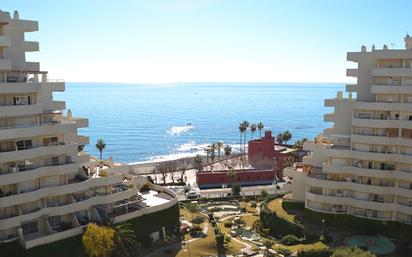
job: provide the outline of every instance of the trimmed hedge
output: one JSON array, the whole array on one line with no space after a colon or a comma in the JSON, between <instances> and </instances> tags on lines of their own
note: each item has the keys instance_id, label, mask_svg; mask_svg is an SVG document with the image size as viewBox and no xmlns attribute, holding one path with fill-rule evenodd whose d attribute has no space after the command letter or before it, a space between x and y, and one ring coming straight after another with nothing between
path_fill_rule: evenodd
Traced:
<instances>
[{"instance_id":1,"label":"trimmed hedge","mask_svg":"<svg viewBox=\"0 0 412 257\"><path fill-rule=\"evenodd\" d=\"M300 238L303 234L303 226L294 222L289 221L279 217L276 213L267 208L267 203L276 198L284 195L271 195L266 198L262 203L260 209L260 216L261 226L265 229L270 229L270 234L275 235L285 235L292 234Z\"/></svg>"},{"instance_id":2,"label":"trimmed hedge","mask_svg":"<svg viewBox=\"0 0 412 257\"><path fill-rule=\"evenodd\" d=\"M300 257L330 257L333 253L334 252L330 249L326 248L322 249L315 249L305 250L299 251L297 256Z\"/></svg>"},{"instance_id":3,"label":"trimmed hedge","mask_svg":"<svg viewBox=\"0 0 412 257\"><path fill-rule=\"evenodd\" d=\"M347 228L351 228L355 230L358 234L374 235L379 234L387 236L392 237L398 238L403 236L408 238L412 237L412 225L402 224L404 223L393 221L382 221L365 218L357 217L347 214L332 214L316 212L308 209L304 209L304 218L314 223L321 224L323 218L326 222L326 225L330 224L336 227Z\"/></svg>"},{"instance_id":4,"label":"trimmed hedge","mask_svg":"<svg viewBox=\"0 0 412 257\"><path fill-rule=\"evenodd\" d=\"M304 210L305 208L305 203L295 202L282 201L282 208L286 210Z\"/></svg>"}]
</instances>

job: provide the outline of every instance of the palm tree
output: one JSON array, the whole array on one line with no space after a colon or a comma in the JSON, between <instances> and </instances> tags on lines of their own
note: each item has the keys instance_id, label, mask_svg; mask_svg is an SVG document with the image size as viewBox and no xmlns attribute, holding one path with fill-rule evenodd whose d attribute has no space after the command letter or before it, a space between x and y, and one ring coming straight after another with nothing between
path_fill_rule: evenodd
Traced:
<instances>
[{"instance_id":1,"label":"palm tree","mask_svg":"<svg viewBox=\"0 0 412 257\"><path fill-rule=\"evenodd\" d=\"M286 143L287 145L287 143L292 137L292 135L290 131L288 130L286 130L283 134L283 141L287 142Z\"/></svg>"},{"instance_id":2,"label":"palm tree","mask_svg":"<svg viewBox=\"0 0 412 257\"><path fill-rule=\"evenodd\" d=\"M218 150L218 156L220 160L221 154L221 150L223 147L223 142L219 141L216 143L217 152Z\"/></svg>"},{"instance_id":3,"label":"palm tree","mask_svg":"<svg viewBox=\"0 0 412 257\"><path fill-rule=\"evenodd\" d=\"M210 153L211 161L213 162L215 158L215 154L217 146L216 147L216 143L211 143L213 144L209 145L210 149Z\"/></svg>"},{"instance_id":4,"label":"palm tree","mask_svg":"<svg viewBox=\"0 0 412 257\"><path fill-rule=\"evenodd\" d=\"M211 145L207 146L204 150L206 154L207 160L206 158L206 163L210 162L209 161L209 156L211 152L210 146Z\"/></svg>"},{"instance_id":5,"label":"palm tree","mask_svg":"<svg viewBox=\"0 0 412 257\"><path fill-rule=\"evenodd\" d=\"M254 137L253 137L255 132L257 129L257 125L256 124L252 124L250 127L251 132L252 132L251 137L252 141Z\"/></svg>"},{"instance_id":6,"label":"palm tree","mask_svg":"<svg viewBox=\"0 0 412 257\"><path fill-rule=\"evenodd\" d=\"M224 155L227 157L229 157L231 153L232 149L233 148L229 145L226 145L224 148Z\"/></svg>"},{"instance_id":7,"label":"palm tree","mask_svg":"<svg viewBox=\"0 0 412 257\"><path fill-rule=\"evenodd\" d=\"M244 148L243 154L247 153L246 152L246 147L245 149L246 143L246 132L249 127L249 122L245 120L240 124L243 125L244 129L245 134L244 132L243 144Z\"/></svg>"},{"instance_id":8,"label":"palm tree","mask_svg":"<svg viewBox=\"0 0 412 257\"><path fill-rule=\"evenodd\" d=\"M261 122L260 121L257 125L257 129L258 127L260 137L262 137L261 132L264 127L264 124Z\"/></svg>"},{"instance_id":9,"label":"palm tree","mask_svg":"<svg viewBox=\"0 0 412 257\"><path fill-rule=\"evenodd\" d=\"M239 125L240 137L240 147L239 145L240 149L238 150L240 150L240 154L242 154L242 138L244 131L245 133L246 128L242 123Z\"/></svg>"},{"instance_id":10,"label":"palm tree","mask_svg":"<svg viewBox=\"0 0 412 257\"><path fill-rule=\"evenodd\" d=\"M202 164L203 160L201 156L200 155L196 155L194 159L194 163L196 168L200 173L202 169Z\"/></svg>"},{"instance_id":11,"label":"palm tree","mask_svg":"<svg viewBox=\"0 0 412 257\"><path fill-rule=\"evenodd\" d=\"M106 147L106 144L103 139L98 139L96 145L95 145L98 150L99 150L100 154L100 159L102 159L102 154Z\"/></svg>"},{"instance_id":12,"label":"palm tree","mask_svg":"<svg viewBox=\"0 0 412 257\"><path fill-rule=\"evenodd\" d=\"M278 144L282 144L283 142L283 134L282 133L278 133L276 137L276 140Z\"/></svg>"},{"instance_id":13,"label":"palm tree","mask_svg":"<svg viewBox=\"0 0 412 257\"><path fill-rule=\"evenodd\" d=\"M111 219L107 218L103 221L103 225L107 227L111 228L115 231L114 238L115 246L121 249L125 255L126 256L131 256L128 250L133 246L136 244L135 232L134 231L130 223L122 223L114 224L114 218Z\"/></svg>"}]
</instances>

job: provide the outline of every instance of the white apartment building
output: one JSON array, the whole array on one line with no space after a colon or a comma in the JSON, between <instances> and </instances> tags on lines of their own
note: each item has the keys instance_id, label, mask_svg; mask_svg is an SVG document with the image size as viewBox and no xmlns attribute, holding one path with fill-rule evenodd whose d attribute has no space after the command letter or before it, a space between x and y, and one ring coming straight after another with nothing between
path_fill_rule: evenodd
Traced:
<instances>
[{"instance_id":1,"label":"white apartment building","mask_svg":"<svg viewBox=\"0 0 412 257\"><path fill-rule=\"evenodd\" d=\"M335 108L334 112L324 116L325 121L334 123L333 127L327 129L315 139L305 144L303 148L311 153L304 158L303 162L285 170L285 175L294 177L293 198L305 202L305 207L314 211L328 213L341 213L381 220L392 220L412 224L412 38L406 35L405 40L406 49L390 49L386 46L379 50L374 47L369 52L363 45L360 52L348 52L347 60L357 63L357 69L347 69L347 76L356 77L358 83L347 85L348 98L344 98L342 92L338 92L336 99L325 99L325 106ZM356 92L356 99L352 97L352 92Z\"/></svg>"},{"instance_id":2,"label":"white apartment building","mask_svg":"<svg viewBox=\"0 0 412 257\"><path fill-rule=\"evenodd\" d=\"M115 223L167 208L177 203L177 199L173 193L160 187L143 197L138 191L138 180L126 180L122 168L108 168L103 171L104 167L89 170L83 166L90 167L90 157L82 151L84 145L89 143L88 137L77 135L78 127L88 127L88 120L83 118L73 118L69 110L66 117L62 112L65 108L65 102L53 100L53 92L66 90L64 82L50 80L45 71L41 71L39 62L26 62L25 53L39 50L38 42L25 41L25 33L38 31L37 21L22 20L16 11L12 18L9 13L0 11L0 244L18 240L23 247L30 248L80 234L89 222L100 222L107 217L114 218Z\"/></svg>"}]
</instances>

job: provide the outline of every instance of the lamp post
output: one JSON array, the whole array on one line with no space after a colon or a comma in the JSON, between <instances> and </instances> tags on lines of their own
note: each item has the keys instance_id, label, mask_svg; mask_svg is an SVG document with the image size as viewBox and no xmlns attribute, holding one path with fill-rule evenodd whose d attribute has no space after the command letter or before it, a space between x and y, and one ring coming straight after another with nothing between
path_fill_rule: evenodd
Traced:
<instances>
[{"instance_id":1,"label":"lamp post","mask_svg":"<svg viewBox=\"0 0 412 257\"><path fill-rule=\"evenodd\" d=\"M190 251L188 243L187 243L184 241L182 241L182 245L183 251L188 253L188 256L191 257Z\"/></svg>"},{"instance_id":2,"label":"lamp post","mask_svg":"<svg viewBox=\"0 0 412 257\"><path fill-rule=\"evenodd\" d=\"M322 235L324 235L325 231L325 219L322 219Z\"/></svg>"}]
</instances>

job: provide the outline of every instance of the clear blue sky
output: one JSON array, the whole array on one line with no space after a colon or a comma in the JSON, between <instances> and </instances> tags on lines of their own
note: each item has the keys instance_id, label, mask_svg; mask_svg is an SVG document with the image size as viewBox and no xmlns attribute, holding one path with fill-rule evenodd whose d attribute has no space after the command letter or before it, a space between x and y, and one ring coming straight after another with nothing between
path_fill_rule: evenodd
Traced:
<instances>
[{"instance_id":1,"label":"clear blue sky","mask_svg":"<svg viewBox=\"0 0 412 257\"><path fill-rule=\"evenodd\" d=\"M412 22L411 18L412 1L378 1L360 0L344 1L324 0L320 1L310 0L220 0L149 0L145 1L131 0L73 0L67 1L45 0L39 1L17 0L1 0L0 9L8 11L19 10L21 18L38 20L40 31L27 34L27 40L40 41L40 52L28 55L29 60L41 62L41 69L49 71L50 76L68 81L125 82L137 83L214 81L337 82L349 81L345 76L345 69L354 65L346 61L346 51L359 51L362 44L370 48L373 43L380 49L384 43L399 49L404 47L403 38L407 31L412 32Z\"/></svg>"}]
</instances>

